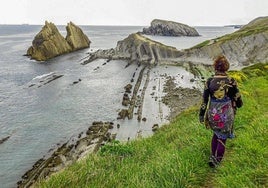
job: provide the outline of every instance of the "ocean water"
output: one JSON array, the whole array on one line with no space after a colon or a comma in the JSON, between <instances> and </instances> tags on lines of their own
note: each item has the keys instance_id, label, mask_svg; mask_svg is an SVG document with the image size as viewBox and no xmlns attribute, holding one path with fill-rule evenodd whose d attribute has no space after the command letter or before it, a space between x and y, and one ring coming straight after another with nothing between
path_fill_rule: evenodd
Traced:
<instances>
[{"instance_id":1,"label":"ocean water","mask_svg":"<svg viewBox=\"0 0 268 188\"><path fill-rule=\"evenodd\" d=\"M121 104L125 85L129 84L133 74L138 68L135 64L125 68L127 62L121 61L112 61L108 63L104 60L98 60L84 66L80 64L89 52L99 49L106 49L116 47L117 41L122 40L132 33L141 31L143 27L135 26L80 26L92 42L90 48L82 50L55 58L42 63L30 59L24 56L34 37L42 29L41 25L0 25L0 139L10 136L8 140L0 145L0 177L1 187L6 188L16 187L16 183L26 171L30 169L37 160L47 155L61 144L71 139L87 129L93 121L112 121L120 124L122 128L113 130L119 140L125 140L130 137L134 139L138 131L142 130L143 136L152 135L151 126L155 123L162 124L168 122L165 118L168 108L151 97L146 95L143 113L147 118L146 122L138 122L134 120L116 120L118 111L123 108ZM148 37L170 46L174 46L178 49L188 48L205 40L217 37L235 31L232 27L195 27L202 36L198 37L171 37L149 36ZM167 67L156 67L150 75L151 81L148 87L148 93L152 92L153 86L157 85L161 86L165 81L159 76L166 73L172 75L184 74L187 79L179 84L183 86L192 87L188 80L194 76L181 68ZM46 85L41 85L40 81L53 74L60 74L64 76ZM64 26L57 26L65 37L66 33ZM155 109L156 104L165 113L160 116L159 109ZM72 84L79 79L83 80L77 84ZM162 93L157 97L161 99ZM35 86L30 87L34 82Z\"/></svg>"}]
</instances>

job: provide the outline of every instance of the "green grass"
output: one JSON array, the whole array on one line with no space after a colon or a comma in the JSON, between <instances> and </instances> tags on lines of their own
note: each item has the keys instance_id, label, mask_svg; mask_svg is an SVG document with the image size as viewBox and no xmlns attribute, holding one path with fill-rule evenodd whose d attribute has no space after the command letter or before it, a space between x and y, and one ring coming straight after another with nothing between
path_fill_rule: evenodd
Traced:
<instances>
[{"instance_id":1,"label":"green grass","mask_svg":"<svg viewBox=\"0 0 268 188\"><path fill-rule=\"evenodd\" d=\"M267 33L268 31L268 17L264 17L266 18L259 19L252 22L238 30L237 31L230 34L227 34L223 36L211 40L207 40L189 49L196 49L201 48L208 45L217 43L219 45L231 40L242 39L240 38L246 37L252 35L256 35L260 33Z\"/></svg>"},{"instance_id":2,"label":"green grass","mask_svg":"<svg viewBox=\"0 0 268 188\"><path fill-rule=\"evenodd\" d=\"M69 167L65 170L57 174L52 176L49 180L41 182L37 187L57 188L60 187L117 187L121 188L126 187L134 188L139 187L149 188L154 187L166 187L170 188L187 187L226 187L230 188L243 187L268 187L268 141L267 137L268 133L268 114L267 110L268 102L268 74L264 64L259 67L246 68L243 72L244 77L239 83L239 87L243 95L244 105L237 113L235 123L235 130L236 138L232 140L227 141L225 158L220 166L216 169L212 169L206 164L210 153L210 140L213 133L198 123L198 107L194 107L182 113L168 125L161 127L152 137L141 139L127 143L115 142L103 147L99 152L90 155L85 159ZM250 73L250 69L257 69L262 70L264 74L260 77ZM233 72L233 75L238 74Z\"/></svg>"},{"instance_id":3,"label":"green grass","mask_svg":"<svg viewBox=\"0 0 268 188\"><path fill-rule=\"evenodd\" d=\"M197 48L201 48L208 45L209 43L210 45L211 40L207 40L205 41L200 43L190 48L191 49Z\"/></svg>"}]
</instances>

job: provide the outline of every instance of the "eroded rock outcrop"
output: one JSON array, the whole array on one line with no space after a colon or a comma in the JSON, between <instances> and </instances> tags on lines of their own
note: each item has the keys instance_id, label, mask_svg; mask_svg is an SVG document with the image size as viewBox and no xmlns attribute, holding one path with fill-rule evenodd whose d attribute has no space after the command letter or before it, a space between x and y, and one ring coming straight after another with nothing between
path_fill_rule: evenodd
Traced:
<instances>
[{"instance_id":1,"label":"eroded rock outcrop","mask_svg":"<svg viewBox=\"0 0 268 188\"><path fill-rule=\"evenodd\" d=\"M135 34L130 34L127 38L121 41L118 41L116 48L112 49L104 50L99 50L91 54L88 60L85 61L81 64L86 64L93 61L98 58L118 60L128 60L130 63L133 62L149 64L157 64L160 62L171 61L183 54L174 47L168 46L152 40L138 33L133 33Z\"/></svg>"},{"instance_id":2,"label":"eroded rock outcrop","mask_svg":"<svg viewBox=\"0 0 268 188\"><path fill-rule=\"evenodd\" d=\"M268 17L261 17L252 21L237 31L233 33L214 39L206 41L192 48L188 49L184 51L184 55L177 59L178 62L192 62L198 64L202 63L206 63L211 64L212 60L218 55L223 54L227 57L233 67L236 66L240 67L260 62L268 62Z\"/></svg>"},{"instance_id":3,"label":"eroded rock outcrop","mask_svg":"<svg viewBox=\"0 0 268 188\"><path fill-rule=\"evenodd\" d=\"M142 33L148 35L152 35L169 36L199 36L199 34L196 30L196 29L187 25L181 23L170 21L156 19L151 22L151 26L148 28L143 28L143 29Z\"/></svg>"},{"instance_id":4,"label":"eroded rock outcrop","mask_svg":"<svg viewBox=\"0 0 268 188\"><path fill-rule=\"evenodd\" d=\"M80 49L89 47L90 43L90 42L88 38L79 27L75 25L71 22L67 25L66 29L67 31L67 35L66 39L62 36L55 25L46 21L45 24L42 29L35 37L32 43L32 45L27 51L27 55L31 57L33 59L40 61L44 61L63 54L78 50Z\"/></svg>"},{"instance_id":5,"label":"eroded rock outcrop","mask_svg":"<svg viewBox=\"0 0 268 188\"><path fill-rule=\"evenodd\" d=\"M32 168L23 175L21 181L17 182L18 188L34 187L35 183L41 180L47 178L53 174L63 169L72 164L76 161L81 159L85 157L90 153L96 152L102 145L115 139L115 135L110 133L109 130L113 128L113 122L107 122L97 121L92 123L92 125L88 129L85 134L81 133L77 139L73 139L63 144L53 152L51 156L42 158L35 163Z\"/></svg>"},{"instance_id":6,"label":"eroded rock outcrop","mask_svg":"<svg viewBox=\"0 0 268 188\"><path fill-rule=\"evenodd\" d=\"M10 137L11 136L8 136L2 139L0 139L0 144L1 144L7 141Z\"/></svg>"}]
</instances>

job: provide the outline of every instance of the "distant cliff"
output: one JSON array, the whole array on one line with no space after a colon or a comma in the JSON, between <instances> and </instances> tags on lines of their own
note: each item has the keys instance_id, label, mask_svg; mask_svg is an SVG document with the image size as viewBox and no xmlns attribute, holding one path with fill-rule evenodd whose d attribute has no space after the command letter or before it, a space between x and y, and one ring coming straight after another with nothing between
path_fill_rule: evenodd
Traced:
<instances>
[{"instance_id":1,"label":"distant cliff","mask_svg":"<svg viewBox=\"0 0 268 188\"><path fill-rule=\"evenodd\" d=\"M211 65L214 58L221 54L225 55L233 67L236 66L240 67L260 62L268 62L268 17L262 17L254 20L237 31L233 33L217 38L205 41L189 49L178 51L176 48L168 46L152 40L140 34L131 34L125 39L117 43L116 49L100 50L90 54L90 57L81 64L86 64L99 58L110 59L108 60L117 59L127 60L130 62L157 64L169 63L182 64L186 63L203 64Z\"/></svg>"},{"instance_id":2,"label":"distant cliff","mask_svg":"<svg viewBox=\"0 0 268 188\"><path fill-rule=\"evenodd\" d=\"M40 61L44 61L63 54L78 50L80 49L89 47L90 43L90 41L80 28L71 22L66 26L67 34L66 39L62 36L55 25L46 21L45 24L42 29L35 37L32 43L32 45L27 51L27 55L31 57L33 59Z\"/></svg>"},{"instance_id":3,"label":"distant cliff","mask_svg":"<svg viewBox=\"0 0 268 188\"><path fill-rule=\"evenodd\" d=\"M183 54L174 47L167 46L161 43L152 40L140 34L136 33L130 35L122 41L118 41L116 48L112 49L104 50L99 50L91 54L89 59L82 64L86 64L99 58L108 59L113 59L113 60L117 59L127 60L130 62L144 63L151 64L156 64L160 62L171 61L176 58Z\"/></svg>"},{"instance_id":4,"label":"distant cliff","mask_svg":"<svg viewBox=\"0 0 268 188\"><path fill-rule=\"evenodd\" d=\"M194 28L184 24L176 22L163 20L156 19L151 22L151 26L148 28L143 28L143 29L142 33L148 35L152 35L169 36L199 36L199 33Z\"/></svg>"},{"instance_id":5,"label":"distant cliff","mask_svg":"<svg viewBox=\"0 0 268 188\"><path fill-rule=\"evenodd\" d=\"M182 56L176 60L179 62L191 62L199 64L200 63L206 63L211 64L213 58L220 54L224 54L230 62L232 66L245 66L256 63L261 62L268 62L268 17L261 17L252 21L248 24L242 27L242 28L235 32L221 37L206 41L198 45L184 51Z\"/></svg>"}]
</instances>

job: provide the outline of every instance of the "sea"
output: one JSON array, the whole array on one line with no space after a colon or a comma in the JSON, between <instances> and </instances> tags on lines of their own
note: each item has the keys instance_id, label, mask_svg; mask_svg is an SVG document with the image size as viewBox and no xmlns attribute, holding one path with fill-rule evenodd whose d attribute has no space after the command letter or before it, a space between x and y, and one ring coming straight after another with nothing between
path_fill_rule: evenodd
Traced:
<instances>
[{"instance_id":1,"label":"sea","mask_svg":"<svg viewBox=\"0 0 268 188\"><path fill-rule=\"evenodd\" d=\"M144 26L80 26L91 42L90 48L81 50L54 58L44 62L39 62L30 59L25 55L35 36L41 29L43 25L0 25L0 139L9 138L4 142L0 144L0 188L13 188L27 170L39 159L47 156L63 143L78 136L82 132L86 131L93 121L105 121L114 122L122 126L118 129L113 130L119 140L135 139L138 133L147 136L152 135L151 126L156 123L161 125L167 123L168 108L162 104L151 105L156 99L151 99L149 92L143 110L147 117L147 121L138 122L137 120L117 120L117 115L122 106L122 98L124 91L124 86L130 83L133 74L137 69L136 65L126 66L128 62L120 61L112 61L108 63L100 59L86 65L80 65L88 56L88 52L93 52L99 49L107 49L116 47L117 42L126 38L129 34L141 31ZM149 38L179 49L186 49L206 40L218 37L235 31L234 27L217 27L201 26L195 27L201 36L197 37L177 37L149 36ZM157 67L152 72L152 80L156 80L155 86L161 83L160 75L167 73L174 75L184 75L190 79L193 75L181 68ZM64 76L45 85L39 84L45 79L52 74ZM178 83L180 86L191 87L192 82L186 81ZM64 37L66 35L65 26L56 26ZM161 105L161 113L154 107ZM77 84L73 83L80 80Z\"/></svg>"}]
</instances>

